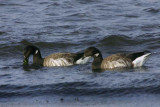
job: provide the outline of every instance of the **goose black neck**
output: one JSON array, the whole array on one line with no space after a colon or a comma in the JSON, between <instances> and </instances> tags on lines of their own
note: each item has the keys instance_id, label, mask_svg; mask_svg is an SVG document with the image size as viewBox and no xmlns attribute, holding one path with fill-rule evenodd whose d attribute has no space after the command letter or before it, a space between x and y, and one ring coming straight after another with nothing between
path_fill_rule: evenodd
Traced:
<instances>
[{"instance_id":1,"label":"goose black neck","mask_svg":"<svg viewBox=\"0 0 160 107\"><path fill-rule=\"evenodd\" d=\"M75 57L74 56L75 61L76 61L83 57L84 55L84 53L77 53Z\"/></svg>"},{"instance_id":2,"label":"goose black neck","mask_svg":"<svg viewBox=\"0 0 160 107\"><path fill-rule=\"evenodd\" d=\"M38 51L38 53L33 55L33 64L39 65L43 65L43 62L44 60L41 55L40 51Z\"/></svg>"},{"instance_id":3,"label":"goose black neck","mask_svg":"<svg viewBox=\"0 0 160 107\"><path fill-rule=\"evenodd\" d=\"M92 64L92 69L101 69L101 64L103 60L102 53L101 55L100 51L98 56L94 56L94 60Z\"/></svg>"}]
</instances>

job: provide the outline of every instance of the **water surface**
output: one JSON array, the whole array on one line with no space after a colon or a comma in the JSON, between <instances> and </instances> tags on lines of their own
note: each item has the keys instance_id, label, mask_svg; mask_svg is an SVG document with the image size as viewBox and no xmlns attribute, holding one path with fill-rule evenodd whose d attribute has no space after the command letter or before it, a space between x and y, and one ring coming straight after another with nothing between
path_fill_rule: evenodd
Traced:
<instances>
[{"instance_id":1,"label":"water surface","mask_svg":"<svg viewBox=\"0 0 160 107\"><path fill-rule=\"evenodd\" d=\"M27 45L35 45L40 48L43 57L56 52L79 52L90 46L95 46L101 50L104 58L109 55L120 52L131 52L147 50L153 52L160 52L160 2L157 0L116 0L112 1L106 0L47 0L1 0L0 3L0 105L5 106L16 106L19 104L28 106L41 104L41 106L49 105L48 106L56 105L67 106L83 106L81 105L90 106L116 106L121 107L133 105L133 107L139 105L142 107L146 107L150 105L157 107L159 105L160 85L160 73L159 54L153 54L143 68L126 69L111 71L107 70L104 72L99 73L91 71L91 63L83 65L79 65L68 67L33 67L35 66L25 67L22 66L23 56L23 48ZM30 63L32 63L32 56L30 59Z\"/></svg>"}]
</instances>

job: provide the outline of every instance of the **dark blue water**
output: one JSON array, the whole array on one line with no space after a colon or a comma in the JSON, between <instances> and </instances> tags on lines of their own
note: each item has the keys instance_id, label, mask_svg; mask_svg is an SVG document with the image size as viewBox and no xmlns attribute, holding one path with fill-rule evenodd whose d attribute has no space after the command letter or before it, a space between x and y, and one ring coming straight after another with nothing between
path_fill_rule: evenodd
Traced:
<instances>
[{"instance_id":1,"label":"dark blue water","mask_svg":"<svg viewBox=\"0 0 160 107\"><path fill-rule=\"evenodd\" d=\"M23 48L27 45L35 45L40 48L43 57L56 52L75 52L82 51L90 46L95 46L101 50L104 57L108 56L108 55L120 52L131 52L147 50L153 52L160 52L160 4L159 0L102 0L0 0L0 105L5 106L16 106L20 104L24 105L29 104L28 106L34 105L49 106L56 105L67 106L103 106L107 105L115 107L116 106L121 107L133 105L133 107L139 105L142 107L146 107L151 105L156 107L159 105L160 93L160 66L159 61L160 54L153 54L143 68L125 69L96 73L91 70L91 63L83 65L77 65L69 67L33 67L35 66L25 67L22 66L23 58ZM30 63L32 62L32 58L30 58Z\"/></svg>"}]
</instances>

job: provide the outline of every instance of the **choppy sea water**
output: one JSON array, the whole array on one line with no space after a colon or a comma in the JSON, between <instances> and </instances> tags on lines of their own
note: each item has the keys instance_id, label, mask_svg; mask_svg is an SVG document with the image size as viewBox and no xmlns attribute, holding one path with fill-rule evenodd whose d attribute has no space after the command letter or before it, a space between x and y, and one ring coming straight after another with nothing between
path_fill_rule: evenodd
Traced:
<instances>
[{"instance_id":1,"label":"choppy sea water","mask_svg":"<svg viewBox=\"0 0 160 107\"><path fill-rule=\"evenodd\" d=\"M0 105L9 105L22 103L22 104L49 104L62 105L68 104L71 106L91 105L92 106L106 105L122 107L131 105L136 106L138 105L146 107L146 105L151 105L156 107L159 105L160 93L160 66L159 62L160 58L160 54L153 54L146 63L144 67L132 69L124 69L112 71L107 71L99 73L91 71L91 63L83 65L77 65L69 67L36 67L32 66L25 68L22 66L23 56L23 48L27 45L35 45L40 48L43 57L56 52L79 52L90 46L94 46L98 48L102 51L103 57L105 57L111 54L122 52L131 52L147 50L153 52L160 52L160 4L159 0L89 0L0 0ZM32 62L32 58L30 58L30 63Z\"/></svg>"}]
</instances>

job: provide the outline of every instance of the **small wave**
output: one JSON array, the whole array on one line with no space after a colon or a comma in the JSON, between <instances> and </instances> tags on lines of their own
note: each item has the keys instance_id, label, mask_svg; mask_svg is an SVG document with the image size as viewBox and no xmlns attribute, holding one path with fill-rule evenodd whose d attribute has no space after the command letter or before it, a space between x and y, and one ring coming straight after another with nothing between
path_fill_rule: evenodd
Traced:
<instances>
[{"instance_id":1,"label":"small wave","mask_svg":"<svg viewBox=\"0 0 160 107\"><path fill-rule=\"evenodd\" d=\"M82 87L90 87L94 84L90 84L86 82L69 82L71 83L65 82L67 83L51 84L40 85L30 86L25 85L21 86L13 85L6 84L8 85L0 85L0 97L4 97L19 96L33 95L46 94L59 94L61 95L66 94L70 94L74 93L73 94L78 92L78 86L79 88Z\"/></svg>"},{"instance_id":2,"label":"small wave","mask_svg":"<svg viewBox=\"0 0 160 107\"><path fill-rule=\"evenodd\" d=\"M144 31L151 31L156 29L159 30L160 26L159 24L146 24L142 26L141 25L141 29ZM156 34L151 34L154 35ZM147 35L147 34L146 33L146 35ZM159 36L159 35L158 34L158 36ZM151 37L152 37L152 36L151 35Z\"/></svg>"},{"instance_id":3,"label":"small wave","mask_svg":"<svg viewBox=\"0 0 160 107\"><path fill-rule=\"evenodd\" d=\"M135 41L131 38L124 35L110 35L106 37L99 41L100 44L109 46L122 45L128 45L131 44L129 45L133 44L137 44L135 42L137 41Z\"/></svg>"},{"instance_id":4,"label":"small wave","mask_svg":"<svg viewBox=\"0 0 160 107\"><path fill-rule=\"evenodd\" d=\"M64 48L72 46L76 46L78 44L71 42L64 41L54 42L30 42L26 40L24 40L20 42L24 45L34 45L39 47L43 47L41 48L45 47L45 48L49 47L50 49L50 47L55 48Z\"/></svg>"},{"instance_id":5,"label":"small wave","mask_svg":"<svg viewBox=\"0 0 160 107\"><path fill-rule=\"evenodd\" d=\"M0 32L0 35L2 35L6 33L7 32Z\"/></svg>"},{"instance_id":6,"label":"small wave","mask_svg":"<svg viewBox=\"0 0 160 107\"><path fill-rule=\"evenodd\" d=\"M96 0L75 0L79 3L82 4L95 3L100 3Z\"/></svg>"},{"instance_id":7,"label":"small wave","mask_svg":"<svg viewBox=\"0 0 160 107\"><path fill-rule=\"evenodd\" d=\"M152 13L156 13L160 12L160 9L152 8L146 8L148 9L144 9L144 11Z\"/></svg>"},{"instance_id":8,"label":"small wave","mask_svg":"<svg viewBox=\"0 0 160 107\"><path fill-rule=\"evenodd\" d=\"M23 4L11 3L7 2L9 1L5 2L2 1L0 4L0 6L27 6Z\"/></svg>"},{"instance_id":9,"label":"small wave","mask_svg":"<svg viewBox=\"0 0 160 107\"><path fill-rule=\"evenodd\" d=\"M41 48L46 47L47 48L48 47L57 48L58 47L63 48L71 46L74 46L78 44L70 42L65 41L53 42L39 42L33 41L23 40L17 43L5 44L0 46L1 51L2 50L5 50L7 53L7 50L12 51L12 50L16 51L14 50L22 51L25 46L28 45L34 45L39 47L43 47Z\"/></svg>"},{"instance_id":10,"label":"small wave","mask_svg":"<svg viewBox=\"0 0 160 107\"><path fill-rule=\"evenodd\" d=\"M85 27L83 28L77 29L72 32L70 32L70 35L77 35L81 34L86 35L86 34L91 35L92 34L93 35L98 33L101 29L97 27ZM89 36L88 37L89 39Z\"/></svg>"},{"instance_id":11,"label":"small wave","mask_svg":"<svg viewBox=\"0 0 160 107\"><path fill-rule=\"evenodd\" d=\"M9 85L1 85L0 88L0 96L1 98L5 97L20 96L31 96L48 95L77 95L82 96L80 95L87 96L118 96L132 94L140 93L141 94L145 93L156 94L160 94L160 86L153 86L135 87L131 87L113 88L104 88L96 84L84 82L72 82L70 83L64 83L54 84L50 84L31 86L23 85L25 86Z\"/></svg>"},{"instance_id":12,"label":"small wave","mask_svg":"<svg viewBox=\"0 0 160 107\"><path fill-rule=\"evenodd\" d=\"M123 46L121 47L126 46L138 46L136 45L140 46L143 45L143 46L147 48L145 49L152 49L148 47L151 47L149 46L160 48L156 45L159 44L160 40L159 33L154 34L150 33L152 34L147 34L136 36L138 37L133 38L123 35L110 35L100 40L98 43L100 46Z\"/></svg>"}]
</instances>

